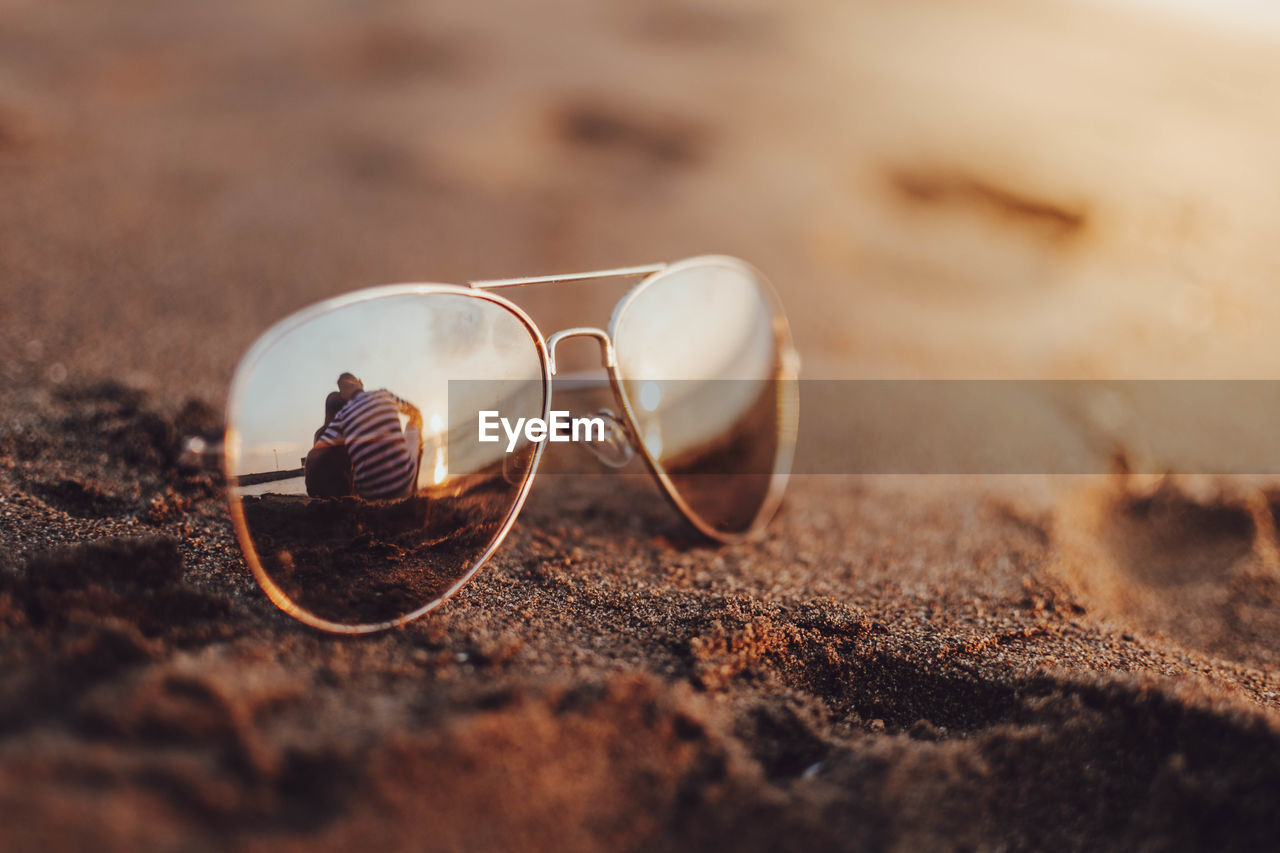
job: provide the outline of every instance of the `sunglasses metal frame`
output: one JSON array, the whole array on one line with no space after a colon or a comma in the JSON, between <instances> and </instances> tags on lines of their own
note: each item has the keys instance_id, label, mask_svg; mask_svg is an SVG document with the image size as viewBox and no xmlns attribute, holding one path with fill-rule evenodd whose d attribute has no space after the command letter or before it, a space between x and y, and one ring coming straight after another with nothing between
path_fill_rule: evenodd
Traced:
<instances>
[{"instance_id":1,"label":"sunglasses metal frame","mask_svg":"<svg viewBox=\"0 0 1280 853\"><path fill-rule=\"evenodd\" d=\"M791 468L798 424L798 379L800 362L780 300L765 276L744 261L725 255L706 255L668 264L655 264L573 274L473 281L463 285L430 283L382 285L355 291L307 306L273 325L250 347L234 373L228 398L223 464L228 485L237 482L232 470L238 446L235 425L244 388L262 356L298 327L324 314L360 303L393 296L447 294L485 300L507 310L522 323L534 341L542 377L542 418L549 418L552 399L552 380L556 374L555 349L559 342L574 336L595 337L601 344L605 370L630 440L674 509L703 535L724 545L744 541L761 533L780 505ZM639 436L635 414L616 357L614 340L627 310L647 288L671 275L706 266L718 266L742 272L756 282L769 307L780 375L773 378L782 383L779 396L778 449L765 498L748 528L740 533L726 533L711 526L685 501L662 465ZM441 605L462 589L502 544L523 507L536 476L545 443L539 441L515 499L492 541L460 578L435 599L406 614L384 622L353 625L326 620L296 605L263 568L250 535L239 494L233 488L228 490L231 517L241 549L259 585L275 605L294 618L314 628L338 634L364 634L386 630L412 622ZM644 275L615 305L607 330L583 326L561 330L547 338L522 308L491 290L513 287Z\"/></svg>"}]
</instances>

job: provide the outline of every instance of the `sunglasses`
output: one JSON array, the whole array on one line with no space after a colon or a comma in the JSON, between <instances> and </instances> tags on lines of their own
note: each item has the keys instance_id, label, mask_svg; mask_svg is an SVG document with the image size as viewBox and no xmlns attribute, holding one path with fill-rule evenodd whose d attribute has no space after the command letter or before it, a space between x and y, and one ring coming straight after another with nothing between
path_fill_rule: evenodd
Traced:
<instances>
[{"instance_id":1,"label":"sunglasses","mask_svg":"<svg viewBox=\"0 0 1280 853\"><path fill-rule=\"evenodd\" d=\"M626 465L638 454L674 508L704 537L726 544L759 535L779 506L791 466L797 427L799 361L779 299L765 278L747 263L725 256L704 256L673 263L564 275L445 284L400 284L360 290L303 309L272 326L245 354L230 386L223 453L233 524L246 559L265 593L286 613L317 629L352 634L389 629L420 617L458 592L498 549L526 500L548 443L575 440L611 468ZM628 277L640 279L615 307L608 328L570 327L546 337L523 310L494 291L510 287ZM559 345L576 336L597 341L603 366L592 375L556 369ZM608 404L585 416L552 409L553 376L557 391L595 387Z\"/></svg>"}]
</instances>

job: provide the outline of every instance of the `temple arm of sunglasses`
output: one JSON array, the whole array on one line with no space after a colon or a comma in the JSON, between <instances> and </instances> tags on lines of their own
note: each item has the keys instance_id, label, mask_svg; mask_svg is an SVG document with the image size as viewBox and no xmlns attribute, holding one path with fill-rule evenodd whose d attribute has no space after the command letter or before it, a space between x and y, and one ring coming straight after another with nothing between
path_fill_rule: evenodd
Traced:
<instances>
[{"instance_id":1,"label":"temple arm of sunglasses","mask_svg":"<svg viewBox=\"0 0 1280 853\"><path fill-rule=\"evenodd\" d=\"M647 275L658 272L666 268L667 264L663 263L650 264L579 273L471 281L467 283L469 287L477 289L494 289L537 284L566 282L608 278Z\"/></svg>"}]
</instances>

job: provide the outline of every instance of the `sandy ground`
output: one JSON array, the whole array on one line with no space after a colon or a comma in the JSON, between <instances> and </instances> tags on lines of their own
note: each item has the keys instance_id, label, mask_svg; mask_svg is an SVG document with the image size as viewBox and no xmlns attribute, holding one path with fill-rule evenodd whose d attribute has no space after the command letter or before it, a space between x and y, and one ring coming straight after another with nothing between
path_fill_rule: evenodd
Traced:
<instances>
[{"instance_id":1,"label":"sandy ground","mask_svg":"<svg viewBox=\"0 0 1280 853\"><path fill-rule=\"evenodd\" d=\"M1242 847L1273 843L1280 792L1280 569L1268 484L1037 478L809 477L796 481L766 540L722 549L696 541L645 483L566 475L541 481L504 549L455 600L407 629L357 641L323 637L274 610L240 560L217 479L175 467L180 435L219 429L228 379L246 345L285 312L354 287L406 279L448 281L623 265L718 251L744 256L769 273L787 304L808 376L830 378L1269 378L1278 372L1275 230L1280 69L1273 40L1069 4L1007 2L733 3L174 3L60 4L0 3L0 612L0 845L6 849L386 846L437 849L668 849L674 847ZM529 293L525 302L546 328L603 323L619 289L595 286Z\"/></svg>"}]
</instances>

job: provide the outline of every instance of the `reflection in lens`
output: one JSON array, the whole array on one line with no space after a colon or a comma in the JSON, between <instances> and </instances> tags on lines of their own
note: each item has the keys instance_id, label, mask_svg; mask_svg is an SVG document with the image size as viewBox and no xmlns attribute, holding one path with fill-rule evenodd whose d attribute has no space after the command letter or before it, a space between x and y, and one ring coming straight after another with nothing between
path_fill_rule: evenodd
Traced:
<instances>
[{"instance_id":1,"label":"reflection in lens","mask_svg":"<svg viewBox=\"0 0 1280 853\"><path fill-rule=\"evenodd\" d=\"M540 417L544 410L543 365L535 339L519 316L493 300L459 293L401 293L351 303L294 323L279 335L268 334L240 368L229 405L227 448L233 507L238 507L251 561L256 559L268 593L281 605L342 626L374 626L404 617L452 592L501 534L532 470L535 446L525 442L508 455L502 445L477 445L473 439L479 410L496 408L515 417Z\"/></svg>"},{"instance_id":2,"label":"reflection in lens","mask_svg":"<svg viewBox=\"0 0 1280 853\"><path fill-rule=\"evenodd\" d=\"M646 451L666 473L679 500L706 526L723 535L742 534L769 511L788 469L795 422L795 382L784 374L780 338L791 346L765 283L752 270L738 263L709 259L664 273L644 285L614 319L614 339L621 386Z\"/></svg>"}]
</instances>

